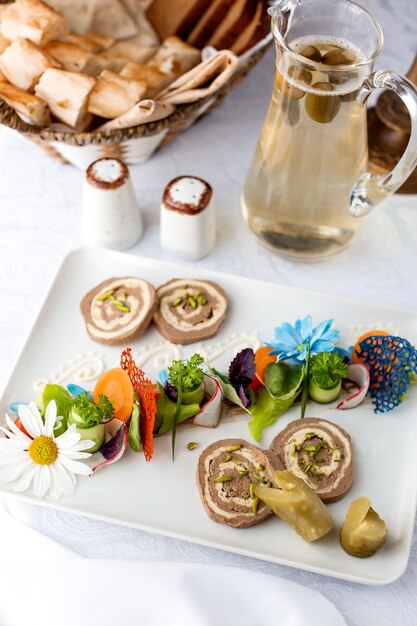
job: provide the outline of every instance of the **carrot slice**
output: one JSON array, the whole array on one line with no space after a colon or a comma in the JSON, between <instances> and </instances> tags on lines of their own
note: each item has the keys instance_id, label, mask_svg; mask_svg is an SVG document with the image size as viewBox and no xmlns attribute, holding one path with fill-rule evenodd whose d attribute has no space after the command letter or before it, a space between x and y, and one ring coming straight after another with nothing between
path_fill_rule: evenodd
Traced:
<instances>
[{"instance_id":1,"label":"carrot slice","mask_svg":"<svg viewBox=\"0 0 417 626\"><path fill-rule=\"evenodd\" d=\"M388 336L389 334L388 332L381 330L376 329L366 333L359 337L355 344L353 348L352 355L352 363L363 363L362 350L360 345L365 339L369 339L369 343L373 346L376 345L377 339L373 339L382 336Z\"/></svg>"},{"instance_id":2,"label":"carrot slice","mask_svg":"<svg viewBox=\"0 0 417 626\"><path fill-rule=\"evenodd\" d=\"M128 421L132 413L134 397L134 388L127 372L120 368L114 368L107 371L101 376L96 385L93 394L93 398L96 403L99 401L99 395L102 394L106 396L114 407L114 416L124 422Z\"/></svg>"},{"instance_id":3,"label":"carrot slice","mask_svg":"<svg viewBox=\"0 0 417 626\"><path fill-rule=\"evenodd\" d=\"M140 432L143 445L144 454L147 461L152 458L154 447L154 442L153 431L155 423L156 411L156 399L152 381L147 379L143 371L136 364L131 354L131 349L127 348L122 352L121 359L121 366L127 373L134 387L134 391L140 399Z\"/></svg>"},{"instance_id":4,"label":"carrot slice","mask_svg":"<svg viewBox=\"0 0 417 626\"><path fill-rule=\"evenodd\" d=\"M256 376L261 383L264 384L264 373L267 366L270 363L276 362L277 358L277 355L271 355L272 349L270 346L262 346L255 352L255 356Z\"/></svg>"}]
</instances>

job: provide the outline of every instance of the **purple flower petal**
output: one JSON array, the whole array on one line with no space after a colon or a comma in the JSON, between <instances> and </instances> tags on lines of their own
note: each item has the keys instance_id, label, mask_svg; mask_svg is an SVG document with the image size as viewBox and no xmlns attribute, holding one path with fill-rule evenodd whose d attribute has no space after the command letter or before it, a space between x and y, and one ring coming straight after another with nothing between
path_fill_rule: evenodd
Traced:
<instances>
[{"instance_id":1,"label":"purple flower petal","mask_svg":"<svg viewBox=\"0 0 417 626\"><path fill-rule=\"evenodd\" d=\"M178 396L178 391L176 387L170 383L166 382L164 389L168 399L175 403L177 402Z\"/></svg>"},{"instance_id":2,"label":"purple flower petal","mask_svg":"<svg viewBox=\"0 0 417 626\"><path fill-rule=\"evenodd\" d=\"M248 408L250 404L250 399L246 394L245 390L241 384L240 386L236 388L239 397L242 402L243 406L246 408Z\"/></svg>"},{"instance_id":3,"label":"purple flower petal","mask_svg":"<svg viewBox=\"0 0 417 626\"><path fill-rule=\"evenodd\" d=\"M114 463L121 458L126 449L128 440L128 428L127 424L123 424L111 439L102 447L100 451L105 459L92 468L92 474L98 469L106 465Z\"/></svg>"}]
</instances>

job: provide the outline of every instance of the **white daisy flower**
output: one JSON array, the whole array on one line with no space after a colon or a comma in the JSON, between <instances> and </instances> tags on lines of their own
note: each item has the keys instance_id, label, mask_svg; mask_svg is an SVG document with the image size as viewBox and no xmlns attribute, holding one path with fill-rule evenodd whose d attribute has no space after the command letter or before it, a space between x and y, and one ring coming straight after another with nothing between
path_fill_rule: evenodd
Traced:
<instances>
[{"instance_id":1,"label":"white daisy flower","mask_svg":"<svg viewBox=\"0 0 417 626\"><path fill-rule=\"evenodd\" d=\"M6 421L8 429L0 427L6 437L0 437L0 483L12 483L12 489L16 492L24 492L33 484L34 493L40 497L50 495L57 499L63 495L71 494L75 488L76 480L75 475L91 475L91 468L79 460L89 458L91 454L83 451L95 444L91 440L82 440L74 425L70 426L64 433L55 438L53 434L53 429L57 419L57 408L56 403L53 399L47 406L44 422L35 403L31 402L28 406L20 405L18 411L21 422L30 437L25 434L16 426L11 418L6 413Z\"/></svg>"}]
</instances>

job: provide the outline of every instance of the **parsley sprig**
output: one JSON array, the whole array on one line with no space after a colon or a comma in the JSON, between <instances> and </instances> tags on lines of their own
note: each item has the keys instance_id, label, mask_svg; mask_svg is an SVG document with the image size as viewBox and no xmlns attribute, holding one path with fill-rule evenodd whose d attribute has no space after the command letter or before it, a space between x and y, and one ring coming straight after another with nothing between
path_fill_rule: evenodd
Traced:
<instances>
[{"instance_id":1,"label":"parsley sprig","mask_svg":"<svg viewBox=\"0 0 417 626\"><path fill-rule=\"evenodd\" d=\"M186 361L178 360L172 362L168 372L169 376L169 380L177 389L183 392L193 391L195 389L203 382L204 373L200 366L205 360L197 353L193 355Z\"/></svg>"},{"instance_id":2,"label":"parsley sprig","mask_svg":"<svg viewBox=\"0 0 417 626\"><path fill-rule=\"evenodd\" d=\"M347 374L347 365L345 362L343 357L336 351L330 352L322 352L312 357L310 368L310 376L318 388L326 390L335 388L341 379L346 378Z\"/></svg>"},{"instance_id":3,"label":"parsley sprig","mask_svg":"<svg viewBox=\"0 0 417 626\"><path fill-rule=\"evenodd\" d=\"M73 408L81 419L84 427L89 427L110 421L113 417L114 409L109 399L103 394L99 394L99 402L95 403L89 399L88 391L79 395L74 399Z\"/></svg>"}]
</instances>

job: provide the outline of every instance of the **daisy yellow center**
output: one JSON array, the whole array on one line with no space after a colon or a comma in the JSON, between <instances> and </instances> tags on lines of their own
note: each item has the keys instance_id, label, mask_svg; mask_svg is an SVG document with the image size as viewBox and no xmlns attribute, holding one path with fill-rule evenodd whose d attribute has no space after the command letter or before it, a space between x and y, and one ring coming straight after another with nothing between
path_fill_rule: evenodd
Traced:
<instances>
[{"instance_id":1,"label":"daisy yellow center","mask_svg":"<svg viewBox=\"0 0 417 626\"><path fill-rule=\"evenodd\" d=\"M58 456L58 448L55 442L51 437L44 435L34 438L28 450L30 456L34 462L40 465L48 465L54 463Z\"/></svg>"}]
</instances>

